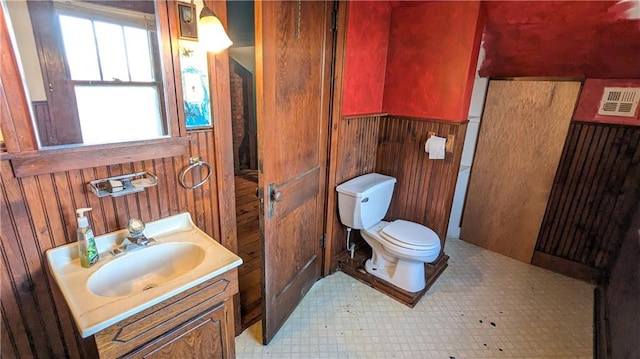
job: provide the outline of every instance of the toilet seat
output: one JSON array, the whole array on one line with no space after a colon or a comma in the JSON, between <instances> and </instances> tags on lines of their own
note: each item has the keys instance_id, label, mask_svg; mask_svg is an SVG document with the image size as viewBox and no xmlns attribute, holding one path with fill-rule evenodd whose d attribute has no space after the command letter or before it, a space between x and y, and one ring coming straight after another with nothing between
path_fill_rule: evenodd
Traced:
<instances>
[{"instance_id":1,"label":"toilet seat","mask_svg":"<svg viewBox=\"0 0 640 359\"><path fill-rule=\"evenodd\" d=\"M361 233L375 239L383 245L389 248L394 248L395 251L404 255L413 256L420 256L429 254L440 251L440 240L436 233L427 227L412 222L401 220L397 220L392 222L381 221L370 228L361 230ZM390 228L389 232L398 236L398 238L382 232L397 221L401 222ZM414 245L410 242L419 243L419 245ZM400 234L395 231L400 229Z\"/></svg>"},{"instance_id":2,"label":"toilet seat","mask_svg":"<svg viewBox=\"0 0 640 359\"><path fill-rule=\"evenodd\" d=\"M425 263L432 263L440 257L441 249L440 240L435 232L419 224L400 220L393 222L381 221L369 228L360 230L363 238L372 247L372 257L365 262L365 268L366 272L409 292L418 292L425 288Z\"/></svg>"},{"instance_id":3,"label":"toilet seat","mask_svg":"<svg viewBox=\"0 0 640 359\"><path fill-rule=\"evenodd\" d=\"M440 247L440 241L438 235L431 229L420 224L404 220L397 220L384 227L379 231L380 236L386 241L404 249L419 251L429 251Z\"/></svg>"}]
</instances>

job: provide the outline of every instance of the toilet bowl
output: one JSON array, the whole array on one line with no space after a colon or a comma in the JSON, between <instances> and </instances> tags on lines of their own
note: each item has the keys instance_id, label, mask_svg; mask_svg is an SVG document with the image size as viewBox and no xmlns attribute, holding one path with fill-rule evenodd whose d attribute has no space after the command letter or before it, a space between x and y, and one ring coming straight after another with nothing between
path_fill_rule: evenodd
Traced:
<instances>
[{"instance_id":1,"label":"toilet bowl","mask_svg":"<svg viewBox=\"0 0 640 359\"><path fill-rule=\"evenodd\" d=\"M364 239L372 248L372 257L365 262L365 270L369 273L390 283L408 292L417 292L423 290L426 285L424 263L434 262L439 256L441 245L437 234L430 229L417 223L401 220L391 222L382 221L370 228L361 230L361 234Z\"/></svg>"},{"instance_id":2,"label":"toilet bowl","mask_svg":"<svg viewBox=\"0 0 640 359\"><path fill-rule=\"evenodd\" d=\"M382 221L389 207L396 178L376 173L371 173L357 177L337 186L339 214L342 223L349 228L359 229L362 236L372 249L372 257L365 262L365 271L403 290L410 292L417 292L423 290L426 285L424 263L431 263L438 258L441 248L441 243L436 233L432 230L420 224L400 219L390 222Z\"/></svg>"}]
</instances>

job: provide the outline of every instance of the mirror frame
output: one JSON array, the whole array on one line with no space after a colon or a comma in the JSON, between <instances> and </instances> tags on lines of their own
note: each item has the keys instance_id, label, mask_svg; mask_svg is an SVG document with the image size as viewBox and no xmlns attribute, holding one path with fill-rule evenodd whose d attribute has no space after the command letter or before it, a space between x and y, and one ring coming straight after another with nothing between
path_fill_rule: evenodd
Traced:
<instances>
[{"instance_id":1,"label":"mirror frame","mask_svg":"<svg viewBox=\"0 0 640 359\"><path fill-rule=\"evenodd\" d=\"M182 93L179 64L176 60L178 56L178 45L177 11L172 1L155 0L160 49L163 66L164 88L164 100L166 107L168 138L96 145L82 145L57 149L38 148L30 107L27 101L24 85L14 51L5 17L5 9L0 5L0 47L9 51L2 51L0 62L1 79L0 84L0 114L4 120L0 124L5 142L7 153L2 154L2 160L10 158L15 176L19 177L64 171L159 158L188 155L190 139L186 129L184 113L181 103ZM210 80L215 75L210 73Z\"/></svg>"},{"instance_id":2,"label":"mirror frame","mask_svg":"<svg viewBox=\"0 0 640 359\"><path fill-rule=\"evenodd\" d=\"M216 124L210 128L186 130L182 103L183 93L180 75L179 52L176 40L177 28L177 14L174 0L154 0L167 6L167 20L171 37L164 41L172 41L171 56L176 95L180 102L174 104L178 111L178 120L169 124L173 128L178 128L178 133L172 133L173 138L114 145L92 145L64 150L38 150L22 80L5 20L4 7L0 5L0 48L9 50L0 52L0 124L7 151L0 150L0 161L8 161L13 169L14 177L20 177L127 163L133 161L143 161L168 157L188 159L190 153L197 154L200 142L197 137L206 137L206 145L214 147L214 157L209 159L214 168L215 194L211 193L212 205L218 206L219 220L219 241L227 248L237 253L235 216L228 213L235 213L234 200L234 177L229 71L228 50L217 54L208 53L208 67L212 114ZM226 1L203 0L205 4L214 11L226 28L227 22ZM240 330L239 304L236 308L236 329ZM2 172L2 178L12 176L10 172ZM259 91L256 96L263 95Z\"/></svg>"}]
</instances>

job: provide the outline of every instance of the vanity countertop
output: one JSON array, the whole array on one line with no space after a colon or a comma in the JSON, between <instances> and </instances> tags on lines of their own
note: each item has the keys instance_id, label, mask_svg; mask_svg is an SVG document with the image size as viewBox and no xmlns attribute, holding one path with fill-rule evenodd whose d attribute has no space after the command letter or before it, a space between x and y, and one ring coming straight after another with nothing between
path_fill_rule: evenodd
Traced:
<instances>
[{"instance_id":1,"label":"vanity countertop","mask_svg":"<svg viewBox=\"0 0 640 359\"><path fill-rule=\"evenodd\" d=\"M157 241L151 246L160 248L164 252L178 246L190 246L196 248L203 256L193 260L198 262L181 275L169 279L150 288L125 294L98 295L91 290L89 284L93 276L100 272L102 277L109 271L127 271L139 266L144 266L144 254L146 250L151 255L158 251L151 248L142 248L132 252L115 256L109 252L129 234L125 229L95 237L96 244L100 255L100 261L90 268L83 268L80 264L76 242L51 249L46 252L49 268L67 303L82 337L86 338L105 328L221 274L242 265L242 259L224 247L197 227L193 222L188 212L169 217L147 223L143 234ZM135 260L123 260L128 256L136 255ZM176 269L168 267L167 271L171 272ZM181 263L190 259L180 258Z\"/></svg>"}]
</instances>

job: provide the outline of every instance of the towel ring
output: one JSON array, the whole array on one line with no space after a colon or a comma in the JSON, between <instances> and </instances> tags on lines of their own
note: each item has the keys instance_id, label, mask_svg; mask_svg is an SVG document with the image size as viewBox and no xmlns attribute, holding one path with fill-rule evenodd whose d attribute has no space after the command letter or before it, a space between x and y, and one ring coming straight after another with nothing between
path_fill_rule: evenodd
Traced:
<instances>
[{"instance_id":1,"label":"towel ring","mask_svg":"<svg viewBox=\"0 0 640 359\"><path fill-rule=\"evenodd\" d=\"M201 186L206 182L207 182L210 177L212 173L212 166L207 162L201 160L199 156L191 157L189 161L190 165L184 169L181 173L180 179L180 183L184 188L189 189L193 189L197 188ZM200 182L191 186L187 185L185 181L186 174L190 171L197 167L201 167L204 166L207 168L208 172L204 179Z\"/></svg>"}]
</instances>

